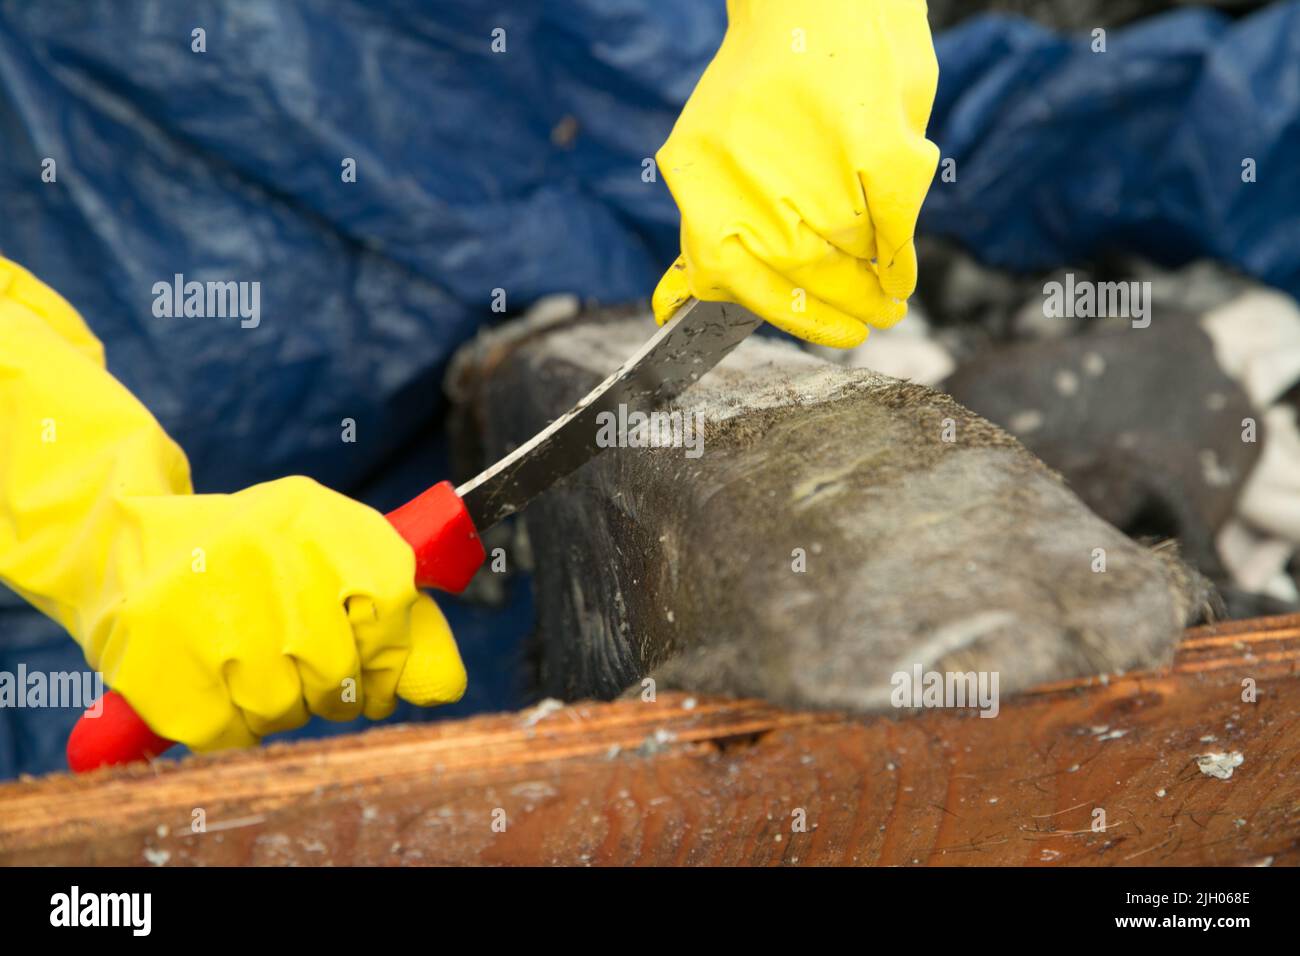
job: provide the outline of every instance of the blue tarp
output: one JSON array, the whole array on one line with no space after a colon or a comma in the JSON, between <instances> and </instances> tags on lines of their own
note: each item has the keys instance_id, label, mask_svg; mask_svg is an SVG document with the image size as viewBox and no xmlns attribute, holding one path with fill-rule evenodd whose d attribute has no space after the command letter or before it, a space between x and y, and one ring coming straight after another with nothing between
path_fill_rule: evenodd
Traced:
<instances>
[{"instance_id":1,"label":"blue tarp","mask_svg":"<svg viewBox=\"0 0 1300 956\"><path fill-rule=\"evenodd\" d=\"M0 252L26 265L73 301L107 345L110 369L142 398L189 453L199 490L221 491L289 473L304 473L386 508L441 476L446 464L437 446L442 366L455 347L487 320L498 288L511 312L552 291L612 302L646 297L676 249L676 212L664 184L641 176L719 41L726 17L722 0L537 0L488 6L472 0L293 0L187 3L0 0ZM1300 296L1300 2L1288 2L1239 21L1192 9L1110 33L1105 54L1019 19L979 17L937 39L942 76L930 134L956 163L955 182L935 182L921 228L955 237L991 263L1014 269L1049 267L1111 249L1130 249L1170 261L1211 254ZM153 286L180 273L187 280L260 282L261 324L248 329L234 319L155 317ZM517 605L509 622L451 604L474 681L498 689L474 699L482 707L506 701L499 636L528 627ZM71 715L0 714L0 774L52 768ZM20 660L78 667L71 642L6 595L0 595L0 671ZM357 443L339 442L342 419L357 422ZM1258 182L1241 183L1242 159L1257 161ZM343 182L342 163L356 160L356 182ZM55 160L56 181L42 181L44 160ZM205 52L193 50L194 29L204 30Z\"/></svg>"},{"instance_id":2,"label":"blue tarp","mask_svg":"<svg viewBox=\"0 0 1300 956\"><path fill-rule=\"evenodd\" d=\"M990 264L1016 270L1052 268L1108 251L1138 252L1173 265L1202 255L1219 259L1295 295L1300 295L1300 2L1277 3L1236 23L1208 10L1188 10L1154 18L1108 36L1105 52L1093 52L1091 37L1062 37L1024 20L990 17L968 22L936 41L942 76L930 128L945 157L956 159L956 183L935 180L920 227L956 238ZM1244 161L1253 160L1255 182L1243 182Z\"/></svg>"}]
</instances>

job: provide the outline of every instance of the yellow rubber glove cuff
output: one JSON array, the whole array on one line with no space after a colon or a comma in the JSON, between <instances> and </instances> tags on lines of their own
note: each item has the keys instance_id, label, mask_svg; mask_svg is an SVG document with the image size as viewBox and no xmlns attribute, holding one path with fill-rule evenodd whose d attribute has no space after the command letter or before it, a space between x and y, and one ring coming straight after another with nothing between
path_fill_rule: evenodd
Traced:
<instances>
[{"instance_id":1,"label":"yellow rubber glove cuff","mask_svg":"<svg viewBox=\"0 0 1300 956\"><path fill-rule=\"evenodd\" d=\"M0 579L66 627L110 685L122 693L155 731L198 749L251 744L264 734L300 726L311 713L342 720L391 714L397 694L420 705L453 701L465 692L466 674L445 619L431 600L415 591L413 552L380 513L301 477L281 479L230 495L192 495L187 460L145 408L103 368L103 349L69 305L19 266L0 258L0 519Z\"/></svg>"},{"instance_id":2,"label":"yellow rubber glove cuff","mask_svg":"<svg viewBox=\"0 0 1300 956\"><path fill-rule=\"evenodd\" d=\"M913 239L917 217L938 163L938 149L924 137L939 76L923 0L728 0L729 26L721 47L684 108L656 161L681 211L681 256L661 280L652 301L657 320L666 321L687 297L735 301L796 336L821 344L849 348L862 342L870 327L888 327L903 317L918 274Z\"/></svg>"}]
</instances>

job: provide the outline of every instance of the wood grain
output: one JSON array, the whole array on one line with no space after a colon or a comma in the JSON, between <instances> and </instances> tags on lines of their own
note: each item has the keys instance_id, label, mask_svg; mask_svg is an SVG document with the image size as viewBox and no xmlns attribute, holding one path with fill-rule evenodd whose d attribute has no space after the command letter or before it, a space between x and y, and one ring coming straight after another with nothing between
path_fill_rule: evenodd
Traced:
<instances>
[{"instance_id":1,"label":"wood grain","mask_svg":"<svg viewBox=\"0 0 1300 956\"><path fill-rule=\"evenodd\" d=\"M869 718L779 710L761 702L660 695L655 703L632 699L371 731L364 734L80 776L61 775L0 785L0 863L92 865L385 864L1124 865L1163 864L1300 864L1300 616L1206 627L1189 632L1172 667L1162 671L1064 683L1005 700L995 720L947 711ZM1226 781L1202 773L1195 757L1213 751L1242 753L1242 762ZM1243 701L1244 679L1257 687L1256 702ZM1097 809L1105 811L1105 831L1092 829ZM204 814L206 832L192 832L197 810Z\"/></svg>"}]
</instances>

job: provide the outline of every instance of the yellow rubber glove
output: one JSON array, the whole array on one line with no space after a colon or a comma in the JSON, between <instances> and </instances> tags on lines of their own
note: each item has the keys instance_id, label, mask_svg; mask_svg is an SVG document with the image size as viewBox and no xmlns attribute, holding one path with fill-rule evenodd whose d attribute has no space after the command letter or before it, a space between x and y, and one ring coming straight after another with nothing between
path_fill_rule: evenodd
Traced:
<instances>
[{"instance_id":1,"label":"yellow rubber glove","mask_svg":"<svg viewBox=\"0 0 1300 956\"><path fill-rule=\"evenodd\" d=\"M866 337L869 326L888 327L902 318L916 283L915 222L938 163L938 148L924 137L939 74L922 0L728 0L729 27L719 50L688 101L656 160L681 212L681 256L660 282L652 305L661 324L691 295L703 300L733 300L794 335L819 344L852 348Z\"/></svg>"},{"instance_id":2,"label":"yellow rubber glove","mask_svg":"<svg viewBox=\"0 0 1300 956\"><path fill-rule=\"evenodd\" d=\"M229 495L193 495L186 457L143 406L104 369L102 347L69 304L20 267L0 257L0 579L64 626L83 647L88 660L156 732L200 750L254 744L261 735L302 725L311 713L338 720L389 715L398 696L422 705L457 701L465 690L466 674L446 621L434 603L414 589L414 553L380 513L302 477L285 478Z\"/></svg>"}]
</instances>

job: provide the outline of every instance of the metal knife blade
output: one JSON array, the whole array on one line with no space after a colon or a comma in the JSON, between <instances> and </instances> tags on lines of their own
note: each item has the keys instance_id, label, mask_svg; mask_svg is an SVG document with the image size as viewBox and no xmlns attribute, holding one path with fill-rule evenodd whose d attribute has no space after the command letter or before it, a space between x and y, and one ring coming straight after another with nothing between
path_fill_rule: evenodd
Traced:
<instances>
[{"instance_id":1,"label":"metal knife blade","mask_svg":"<svg viewBox=\"0 0 1300 956\"><path fill-rule=\"evenodd\" d=\"M523 508L531 499L599 454L597 416L606 410L617 414L620 404L629 412L647 412L679 395L719 362L762 323L762 319L737 304L690 300L617 370L585 396L573 408L502 459L456 489L480 532Z\"/></svg>"}]
</instances>

